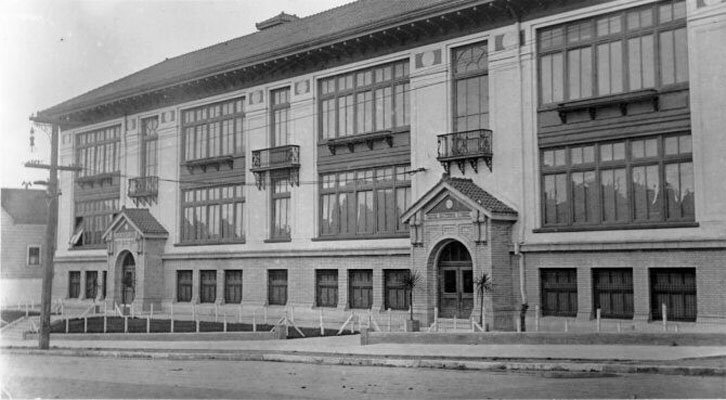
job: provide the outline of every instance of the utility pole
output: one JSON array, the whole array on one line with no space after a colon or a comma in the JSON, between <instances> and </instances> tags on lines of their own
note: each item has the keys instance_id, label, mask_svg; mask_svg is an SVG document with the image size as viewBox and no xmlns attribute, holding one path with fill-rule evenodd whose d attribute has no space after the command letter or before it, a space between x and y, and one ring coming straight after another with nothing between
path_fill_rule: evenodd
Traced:
<instances>
[{"instance_id":1,"label":"utility pole","mask_svg":"<svg viewBox=\"0 0 726 400\"><path fill-rule=\"evenodd\" d=\"M49 349L50 339L50 320L52 296L53 268L53 260L54 256L58 215L58 197L60 194L58 188L58 170L76 171L81 169L76 167L62 166L58 167L59 125L54 123L51 130L51 156L50 165L30 162L25 164L26 167L32 168L49 169L50 175L47 186L48 200L48 217L45 235L45 252L42 283L40 323L39 344L39 349L45 350Z\"/></svg>"}]
</instances>

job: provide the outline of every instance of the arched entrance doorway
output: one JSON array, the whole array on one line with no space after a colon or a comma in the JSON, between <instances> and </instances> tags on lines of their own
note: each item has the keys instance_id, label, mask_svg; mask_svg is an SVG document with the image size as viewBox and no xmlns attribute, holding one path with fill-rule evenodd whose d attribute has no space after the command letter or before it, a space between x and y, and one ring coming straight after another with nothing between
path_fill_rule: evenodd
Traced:
<instances>
[{"instance_id":1,"label":"arched entrance doorway","mask_svg":"<svg viewBox=\"0 0 726 400\"><path fill-rule=\"evenodd\" d=\"M131 253L127 252L124 257L122 262L121 281L121 297L122 303L127 305L132 303L135 297L135 270L136 268L134 259Z\"/></svg>"},{"instance_id":2,"label":"arched entrance doorway","mask_svg":"<svg viewBox=\"0 0 726 400\"><path fill-rule=\"evenodd\" d=\"M461 243L457 241L453 241L442 248L438 261L439 301L439 315L443 318L469 318L474 305L474 289L472 259L466 247Z\"/></svg>"}]
</instances>

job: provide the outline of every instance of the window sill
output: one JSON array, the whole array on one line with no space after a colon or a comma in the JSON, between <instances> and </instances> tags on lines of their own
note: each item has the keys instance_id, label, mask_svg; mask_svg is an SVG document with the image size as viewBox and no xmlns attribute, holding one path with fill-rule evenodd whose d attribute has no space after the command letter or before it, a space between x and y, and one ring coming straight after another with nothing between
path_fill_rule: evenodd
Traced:
<instances>
[{"instance_id":1,"label":"window sill","mask_svg":"<svg viewBox=\"0 0 726 400\"><path fill-rule=\"evenodd\" d=\"M90 250L106 249L108 247L104 244L100 244L96 245L91 245L77 246L73 246L68 248L69 251Z\"/></svg>"},{"instance_id":2,"label":"window sill","mask_svg":"<svg viewBox=\"0 0 726 400\"><path fill-rule=\"evenodd\" d=\"M189 242L175 243L173 247L179 247L200 246L208 246L225 245L240 244L244 244L247 242L243 239L239 240L233 241L224 241L202 242Z\"/></svg>"},{"instance_id":3,"label":"window sill","mask_svg":"<svg viewBox=\"0 0 726 400\"><path fill-rule=\"evenodd\" d=\"M293 240L290 238L274 238L270 239L267 239L262 242L266 243L283 243L290 242Z\"/></svg>"},{"instance_id":4,"label":"window sill","mask_svg":"<svg viewBox=\"0 0 726 400\"><path fill-rule=\"evenodd\" d=\"M354 240L366 240L389 239L405 239L409 238L409 233L408 232L404 233L397 234L379 235L371 235L349 236L332 236L328 237L324 236L312 238L311 241L316 242L331 241Z\"/></svg>"},{"instance_id":5,"label":"window sill","mask_svg":"<svg viewBox=\"0 0 726 400\"><path fill-rule=\"evenodd\" d=\"M208 167L212 166L216 167L216 170L219 171L222 164L227 164L231 170L234 165L234 155L228 155L224 156L220 156L201 159L189 160L182 163L182 166L186 167L191 174L195 168L200 168L204 172L206 172Z\"/></svg>"},{"instance_id":6,"label":"window sill","mask_svg":"<svg viewBox=\"0 0 726 400\"><path fill-rule=\"evenodd\" d=\"M698 222L665 222L663 223L644 223L624 225L604 225L582 226L543 227L543 228L534 229L532 233L557 233L572 232L595 231L629 230L661 229L678 228L695 228L700 226Z\"/></svg>"}]
</instances>

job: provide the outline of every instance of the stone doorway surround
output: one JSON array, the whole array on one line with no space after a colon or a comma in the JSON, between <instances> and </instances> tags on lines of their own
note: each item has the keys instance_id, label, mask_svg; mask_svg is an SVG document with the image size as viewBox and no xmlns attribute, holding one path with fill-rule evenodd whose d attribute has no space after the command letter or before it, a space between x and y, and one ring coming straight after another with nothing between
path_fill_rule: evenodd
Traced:
<instances>
[{"instance_id":1,"label":"stone doorway surround","mask_svg":"<svg viewBox=\"0 0 726 400\"><path fill-rule=\"evenodd\" d=\"M162 258L165 243L168 237L168 232L153 216L148 209L132 208L124 207L114 219L104 233L103 238L107 246L108 287L106 300L108 307L113 308L115 304L123 304L123 286L124 264L127 256L132 256L135 264L134 273L134 297L132 305L136 310L150 310L152 303L155 309L160 310L164 291L164 278L162 264Z\"/></svg>"},{"instance_id":2,"label":"stone doorway surround","mask_svg":"<svg viewBox=\"0 0 726 400\"><path fill-rule=\"evenodd\" d=\"M401 217L403 222L409 224L411 243L411 267L422 275L421 289L414 291L414 310L427 326L433 321L434 309L439 303L439 258L444 247L454 241L460 242L467 250L471 258L474 281L484 272L490 276L494 285L492 292L485 296L485 315L491 328L499 330L514 330L515 320L518 315L518 300L513 283L513 272L510 259L511 233L513 224L518 220L517 211L481 188L470 179L453 178L445 174L441 180L411 206ZM479 319L479 298L474 287L474 306L470 315L463 317Z\"/></svg>"}]
</instances>

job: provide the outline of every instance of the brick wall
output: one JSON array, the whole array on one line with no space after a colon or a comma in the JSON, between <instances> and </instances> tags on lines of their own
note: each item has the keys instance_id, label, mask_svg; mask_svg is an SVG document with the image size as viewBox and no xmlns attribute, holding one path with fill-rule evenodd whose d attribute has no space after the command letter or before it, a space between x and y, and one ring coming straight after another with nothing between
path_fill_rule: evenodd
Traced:
<instances>
[{"instance_id":1,"label":"brick wall","mask_svg":"<svg viewBox=\"0 0 726 400\"><path fill-rule=\"evenodd\" d=\"M702 249L700 250L623 251L601 252L570 252L526 253L526 287L530 308L541 303L539 268L576 268L578 288L578 319L589 319L594 317L592 287L592 268L633 268L634 320L650 320L650 293L649 270L653 268L695 268L697 288L697 322L726 322L726 251L719 249Z\"/></svg>"}]
</instances>

